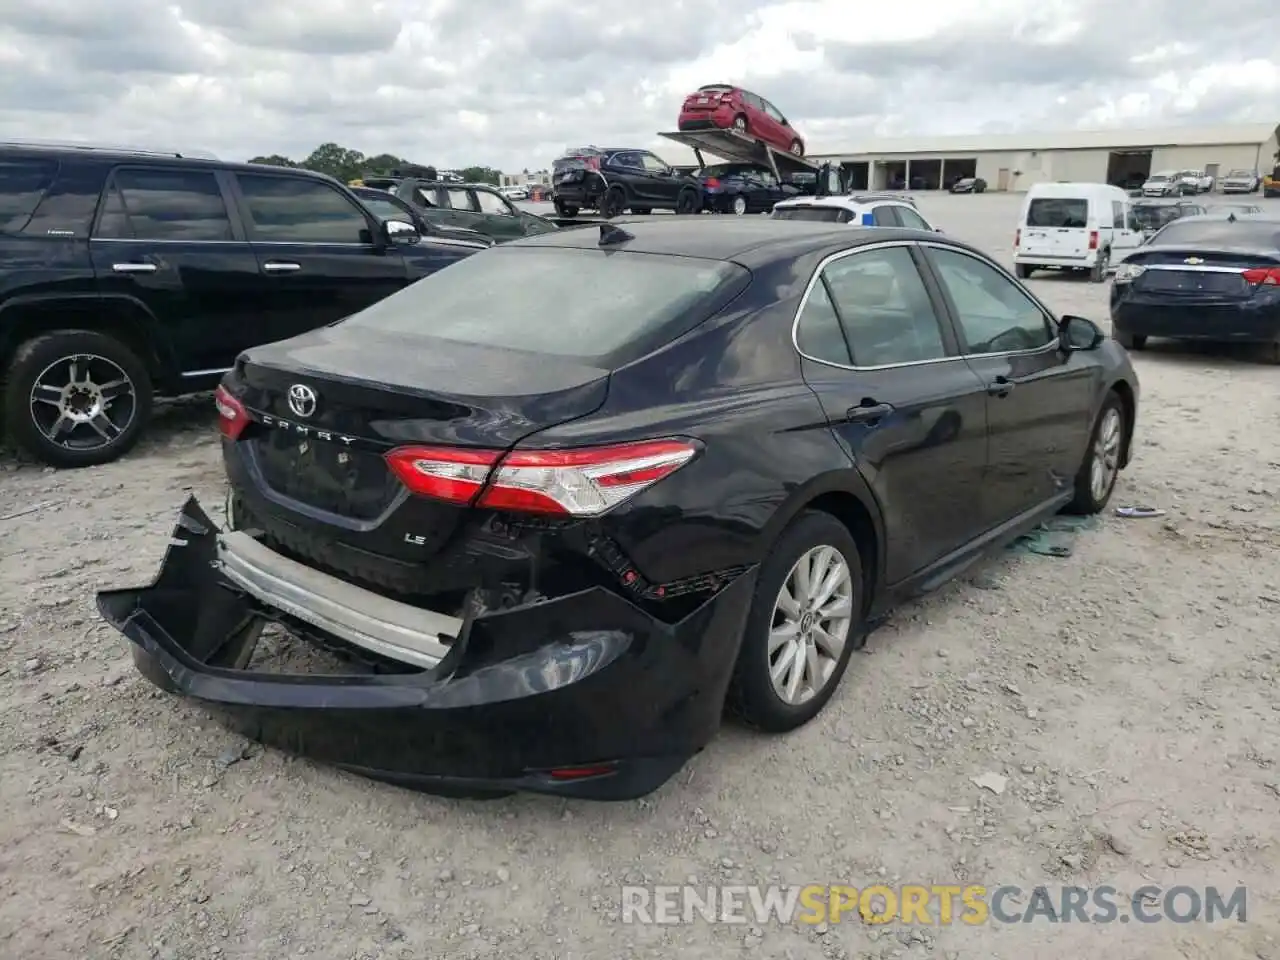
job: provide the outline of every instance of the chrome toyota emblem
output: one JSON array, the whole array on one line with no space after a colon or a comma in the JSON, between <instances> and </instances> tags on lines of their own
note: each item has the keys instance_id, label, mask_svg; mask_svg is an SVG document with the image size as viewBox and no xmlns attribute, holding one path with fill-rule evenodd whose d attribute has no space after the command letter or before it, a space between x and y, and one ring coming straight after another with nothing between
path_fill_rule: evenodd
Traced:
<instances>
[{"instance_id":1,"label":"chrome toyota emblem","mask_svg":"<svg viewBox=\"0 0 1280 960\"><path fill-rule=\"evenodd\" d=\"M303 384L292 384L288 392L288 406L297 417L308 418L315 413L318 400L317 395L313 389Z\"/></svg>"},{"instance_id":2,"label":"chrome toyota emblem","mask_svg":"<svg viewBox=\"0 0 1280 960\"><path fill-rule=\"evenodd\" d=\"M1200 265L1205 262L1202 258L1194 257L1189 257L1184 260L1184 264L1193 265Z\"/></svg>"}]
</instances>

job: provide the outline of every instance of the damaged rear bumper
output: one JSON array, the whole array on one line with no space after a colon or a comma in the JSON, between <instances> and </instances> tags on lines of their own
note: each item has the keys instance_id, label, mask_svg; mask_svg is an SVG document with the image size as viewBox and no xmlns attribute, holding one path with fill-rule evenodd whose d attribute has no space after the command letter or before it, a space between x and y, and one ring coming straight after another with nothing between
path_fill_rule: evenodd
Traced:
<instances>
[{"instance_id":1,"label":"damaged rear bumper","mask_svg":"<svg viewBox=\"0 0 1280 960\"><path fill-rule=\"evenodd\" d=\"M101 591L97 599L102 616L129 639L138 669L158 687L198 700L233 729L259 742L388 782L429 791L522 790L597 799L631 799L657 789L714 736L754 585L755 569L736 578L676 624L663 623L623 597L601 587L504 610L476 610L459 619L401 604L282 557L241 533L221 534L192 498L183 509L159 574L150 587ZM279 621L301 636L389 657L411 672L304 675L257 671L246 666L256 640L255 625Z\"/></svg>"}]
</instances>

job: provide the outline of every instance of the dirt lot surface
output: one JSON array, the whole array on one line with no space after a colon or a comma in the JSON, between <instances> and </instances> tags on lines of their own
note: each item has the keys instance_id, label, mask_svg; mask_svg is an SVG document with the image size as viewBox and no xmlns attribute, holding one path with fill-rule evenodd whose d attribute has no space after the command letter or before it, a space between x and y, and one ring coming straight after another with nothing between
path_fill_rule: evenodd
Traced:
<instances>
[{"instance_id":1,"label":"dirt lot surface","mask_svg":"<svg viewBox=\"0 0 1280 960\"><path fill-rule=\"evenodd\" d=\"M596 805L523 797L485 803L437 799L397 790L243 744L184 703L159 693L135 674L121 639L97 619L92 595L98 586L143 584L153 576L181 501L192 490L220 515L223 486L208 397L169 408L136 453L106 468L56 473L0 454L0 956L11 957L215 958L640 957L1078 958L1090 950L1121 958L1279 958L1280 722L1280 569L1279 372L1244 353L1207 354L1156 342L1135 357L1143 388L1136 463L1123 475L1113 504L1151 504L1168 512L1156 520L1104 516L1097 529L1075 533L1068 558L1006 552L928 599L899 610L854 660L832 704L816 722L786 738L755 737L731 725L664 790L636 804ZM1249 886L1248 923L956 925L734 925L622 926L617 919L621 883L684 883L714 883L1112 884L1124 893L1143 885ZM1007 257L1019 197L926 197L920 206L952 233ZM1105 321L1108 285L1055 277L1031 282L1055 308Z\"/></svg>"}]
</instances>

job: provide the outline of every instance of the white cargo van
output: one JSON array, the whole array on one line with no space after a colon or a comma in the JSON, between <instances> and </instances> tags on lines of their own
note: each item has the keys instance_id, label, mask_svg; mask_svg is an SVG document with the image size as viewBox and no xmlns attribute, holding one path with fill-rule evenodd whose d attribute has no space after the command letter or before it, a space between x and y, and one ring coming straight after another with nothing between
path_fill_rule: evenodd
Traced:
<instances>
[{"instance_id":1,"label":"white cargo van","mask_svg":"<svg viewBox=\"0 0 1280 960\"><path fill-rule=\"evenodd\" d=\"M1104 282L1111 265L1141 244L1144 235L1132 216L1130 196L1122 188L1100 183L1059 183L1034 184L1026 195L1015 239L1014 259L1017 276L1026 279L1035 270L1087 270L1095 282Z\"/></svg>"}]
</instances>

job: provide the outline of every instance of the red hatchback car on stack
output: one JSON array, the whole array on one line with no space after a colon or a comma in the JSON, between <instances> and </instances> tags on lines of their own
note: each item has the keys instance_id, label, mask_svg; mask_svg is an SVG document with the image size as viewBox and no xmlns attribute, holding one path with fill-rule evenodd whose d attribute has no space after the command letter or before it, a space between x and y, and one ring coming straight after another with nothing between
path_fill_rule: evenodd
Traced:
<instances>
[{"instance_id":1,"label":"red hatchback car on stack","mask_svg":"<svg viewBox=\"0 0 1280 960\"><path fill-rule=\"evenodd\" d=\"M776 149L803 156L805 151L804 139L791 126L783 114L770 102L751 92L726 84L710 84L700 88L685 99L679 116L678 125L680 131L694 131L712 129L729 129L765 142Z\"/></svg>"}]
</instances>

